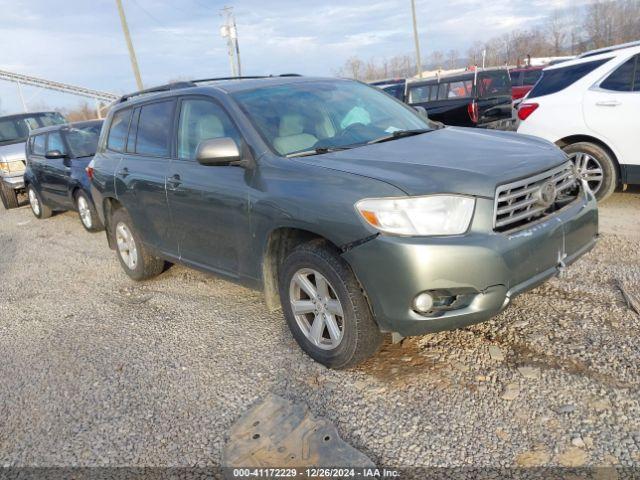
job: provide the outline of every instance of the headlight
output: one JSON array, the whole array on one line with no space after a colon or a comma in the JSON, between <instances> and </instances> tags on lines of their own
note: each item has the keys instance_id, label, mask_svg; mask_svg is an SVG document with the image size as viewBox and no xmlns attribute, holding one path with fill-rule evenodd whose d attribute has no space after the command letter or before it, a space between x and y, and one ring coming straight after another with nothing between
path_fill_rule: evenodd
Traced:
<instances>
[{"instance_id":1,"label":"headlight","mask_svg":"<svg viewBox=\"0 0 640 480\"><path fill-rule=\"evenodd\" d=\"M355 204L356 209L368 224L385 233L408 236L453 235L465 233L468 229L473 215L475 204L475 198L456 195L429 195L431 196L413 197L383 198L364 199Z\"/></svg>"},{"instance_id":2,"label":"headlight","mask_svg":"<svg viewBox=\"0 0 640 480\"><path fill-rule=\"evenodd\" d=\"M9 164L6 162L0 162L0 172L5 173L9 173L10 171Z\"/></svg>"}]
</instances>

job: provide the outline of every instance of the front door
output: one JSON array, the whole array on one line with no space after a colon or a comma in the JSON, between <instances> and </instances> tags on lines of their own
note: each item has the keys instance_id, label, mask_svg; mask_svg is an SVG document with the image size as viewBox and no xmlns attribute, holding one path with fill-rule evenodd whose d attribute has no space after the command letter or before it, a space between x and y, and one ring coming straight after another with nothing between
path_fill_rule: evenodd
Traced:
<instances>
[{"instance_id":1,"label":"front door","mask_svg":"<svg viewBox=\"0 0 640 480\"><path fill-rule=\"evenodd\" d=\"M584 97L584 112L587 125L596 132L615 149L620 163L640 167L640 138L637 118L640 111L640 55L635 55L621 65L596 87L587 91Z\"/></svg>"},{"instance_id":2,"label":"front door","mask_svg":"<svg viewBox=\"0 0 640 480\"><path fill-rule=\"evenodd\" d=\"M47 190L47 195L51 203L63 208L73 208L73 203L69 194L70 165L71 159L67 158L46 159L45 189ZM47 146L46 151L58 150L64 154L69 154L68 150L66 147L61 133L56 131L48 134Z\"/></svg>"},{"instance_id":3,"label":"front door","mask_svg":"<svg viewBox=\"0 0 640 480\"><path fill-rule=\"evenodd\" d=\"M183 97L180 101L177 132L176 159L172 161L167 180L167 193L173 227L180 250L180 256L183 261L196 267L222 272L232 276L239 275L239 256L246 250L249 238L248 194L251 171L237 166L203 166L196 161L196 150L199 143L207 139L230 137L241 147L243 140L237 128L223 108L211 98L199 97Z\"/></svg>"}]
</instances>

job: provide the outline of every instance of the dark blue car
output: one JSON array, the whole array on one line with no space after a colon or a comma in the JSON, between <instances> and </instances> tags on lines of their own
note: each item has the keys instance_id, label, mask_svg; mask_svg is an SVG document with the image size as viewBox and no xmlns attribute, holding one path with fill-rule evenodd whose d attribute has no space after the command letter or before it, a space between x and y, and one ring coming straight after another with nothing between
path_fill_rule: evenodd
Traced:
<instances>
[{"instance_id":1,"label":"dark blue car","mask_svg":"<svg viewBox=\"0 0 640 480\"><path fill-rule=\"evenodd\" d=\"M85 229L92 232L102 230L103 226L96 212L90 191L90 181L87 169L95 154L102 125L102 120L93 120L52 126L31 131L26 147L27 167L24 176L25 184L31 208L35 216L40 219L50 217L54 211L76 210Z\"/></svg>"}]
</instances>

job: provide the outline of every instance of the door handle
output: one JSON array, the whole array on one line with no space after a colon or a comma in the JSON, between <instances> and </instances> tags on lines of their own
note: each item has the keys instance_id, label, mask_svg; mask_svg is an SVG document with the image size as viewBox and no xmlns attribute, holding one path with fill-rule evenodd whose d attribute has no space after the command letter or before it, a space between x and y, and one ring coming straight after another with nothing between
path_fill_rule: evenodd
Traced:
<instances>
[{"instance_id":1,"label":"door handle","mask_svg":"<svg viewBox=\"0 0 640 480\"><path fill-rule=\"evenodd\" d=\"M175 174L172 176L167 178L167 184L171 186L173 188L175 188L181 185L181 178L179 174Z\"/></svg>"},{"instance_id":2,"label":"door handle","mask_svg":"<svg viewBox=\"0 0 640 480\"><path fill-rule=\"evenodd\" d=\"M123 178L127 177L129 175L129 171L127 167L124 167L124 168L117 172L117 175Z\"/></svg>"},{"instance_id":3,"label":"door handle","mask_svg":"<svg viewBox=\"0 0 640 480\"><path fill-rule=\"evenodd\" d=\"M608 100L606 101L600 101L596 102L596 106L609 107L615 107L620 105L622 103L616 100Z\"/></svg>"}]
</instances>

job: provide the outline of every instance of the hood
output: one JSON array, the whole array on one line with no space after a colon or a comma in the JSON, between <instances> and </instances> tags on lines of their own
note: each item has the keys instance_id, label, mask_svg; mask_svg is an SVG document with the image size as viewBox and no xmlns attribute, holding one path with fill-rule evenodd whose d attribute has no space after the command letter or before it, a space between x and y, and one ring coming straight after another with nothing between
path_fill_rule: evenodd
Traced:
<instances>
[{"instance_id":1,"label":"hood","mask_svg":"<svg viewBox=\"0 0 640 480\"><path fill-rule=\"evenodd\" d=\"M25 148L25 144L23 141L22 143L12 144L8 145L0 146L0 161L8 162L19 161L24 161L26 158Z\"/></svg>"},{"instance_id":2,"label":"hood","mask_svg":"<svg viewBox=\"0 0 640 480\"><path fill-rule=\"evenodd\" d=\"M554 145L544 140L515 133L491 131L474 128L461 128L449 127L419 135L317 156L301 157L297 160L328 168L377 179L396 186L410 195L420 195L436 193L457 193L492 198L498 185L528 177L560 165L567 161L565 154Z\"/></svg>"}]
</instances>

